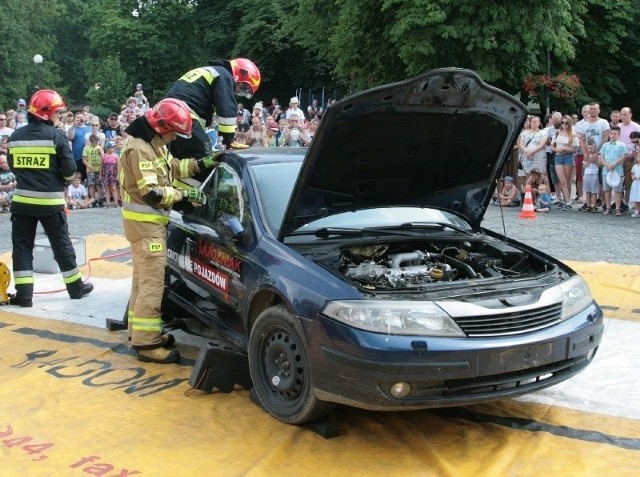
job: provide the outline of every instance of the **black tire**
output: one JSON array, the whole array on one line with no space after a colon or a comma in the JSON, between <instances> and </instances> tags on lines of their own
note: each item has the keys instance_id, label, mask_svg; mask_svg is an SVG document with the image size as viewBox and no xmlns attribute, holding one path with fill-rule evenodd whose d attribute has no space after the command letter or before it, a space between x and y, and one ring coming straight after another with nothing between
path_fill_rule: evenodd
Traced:
<instances>
[{"instance_id":1,"label":"black tire","mask_svg":"<svg viewBox=\"0 0 640 477\"><path fill-rule=\"evenodd\" d=\"M332 411L335 405L318 399L315 395L311 370L309 366L307 346L299 323L287 310L285 306L275 306L264 310L257 319L250 333L248 352L250 371L255 392L263 408L277 419L290 424L303 424L323 417Z\"/></svg>"}]
</instances>

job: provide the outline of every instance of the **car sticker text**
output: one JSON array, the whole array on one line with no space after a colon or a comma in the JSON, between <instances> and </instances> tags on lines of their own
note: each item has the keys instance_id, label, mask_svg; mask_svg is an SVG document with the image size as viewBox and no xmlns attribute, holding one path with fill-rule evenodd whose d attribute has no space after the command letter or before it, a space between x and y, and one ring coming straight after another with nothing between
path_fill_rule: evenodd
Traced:
<instances>
[{"instance_id":1,"label":"car sticker text","mask_svg":"<svg viewBox=\"0 0 640 477\"><path fill-rule=\"evenodd\" d=\"M225 293L228 293L229 287L229 280L227 276L196 259L191 259L192 273L199 277L215 288L219 289Z\"/></svg>"},{"instance_id":2,"label":"car sticker text","mask_svg":"<svg viewBox=\"0 0 640 477\"><path fill-rule=\"evenodd\" d=\"M203 258L207 259L214 263L224 267L233 272L240 273L242 268L242 261L226 252L218 248L211 243L203 240L198 240L198 255Z\"/></svg>"}]
</instances>

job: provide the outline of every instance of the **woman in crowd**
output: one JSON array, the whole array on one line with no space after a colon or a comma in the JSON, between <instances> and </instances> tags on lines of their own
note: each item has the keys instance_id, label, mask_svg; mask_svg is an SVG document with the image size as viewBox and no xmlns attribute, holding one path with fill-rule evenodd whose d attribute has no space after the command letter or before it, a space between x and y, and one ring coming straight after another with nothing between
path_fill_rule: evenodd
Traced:
<instances>
[{"instance_id":1,"label":"woman in crowd","mask_svg":"<svg viewBox=\"0 0 640 477\"><path fill-rule=\"evenodd\" d=\"M546 156L545 147L547 144L547 136L545 132L540 129L540 118L537 116L533 116L530 121L530 129L524 130L518 139L517 144L518 150L522 153L523 163L523 168L526 178L525 182L529 179L532 169L536 168L540 171L546 171ZM544 180L546 181L546 173L541 173Z\"/></svg>"},{"instance_id":2,"label":"woman in crowd","mask_svg":"<svg viewBox=\"0 0 640 477\"><path fill-rule=\"evenodd\" d=\"M555 154L555 170L558 177L559 195L563 196L558 206L567 209L571 209L571 183L574 166L574 155L579 142L574 132L570 114L562 117L560 130L556 133L551 145L551 149Z\"/></svg>"}]
</instances>

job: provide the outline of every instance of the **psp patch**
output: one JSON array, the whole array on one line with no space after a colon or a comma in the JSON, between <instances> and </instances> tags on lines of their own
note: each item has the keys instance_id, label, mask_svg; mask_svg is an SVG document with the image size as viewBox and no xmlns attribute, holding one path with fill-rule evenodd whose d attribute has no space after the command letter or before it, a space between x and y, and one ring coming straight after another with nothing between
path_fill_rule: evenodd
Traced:
<instances>
[{"instance_id":1,"label":"psp patch","mask_svg":"<svg viewBox=\"0 0 640 477\"><path fill-rule=\"evenodd\" d=\"M150 243L149 246L149 252L159 252L163 251L163 244L161 243Z\"/></svg>"},{"instance_id":2,"label":"psp patch","mask_svg":"<svg viewBox=\"0 0 640 477\"><path fill-rule=\"evenodd\" d=\"M13 168L40 169L48 169L50 164L50 156L47 154L15 154L13 157Z\"/></svg>"},{"instance_id":3,"label":"psp patch","mask_svg":"<svg viewBox=\"0 0 640 477\"><path fill-rule=\"evenodd\" d=\"M141 171L154 170L154 167L153 162L149 161L139 162L139 168Z\"/></svg>"}]
</instances>

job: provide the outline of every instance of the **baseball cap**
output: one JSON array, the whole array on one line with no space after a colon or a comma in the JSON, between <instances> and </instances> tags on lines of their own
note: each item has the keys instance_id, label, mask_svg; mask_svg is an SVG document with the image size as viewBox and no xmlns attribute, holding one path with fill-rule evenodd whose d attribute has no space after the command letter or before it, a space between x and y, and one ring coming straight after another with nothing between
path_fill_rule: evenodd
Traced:
<instances>
[{"instance_id":1,"label":"baseball cap","mask_svg":"<svg viewBox=\"0 0 640 477\"><path fill-rule=\"evenodd\" d=\"M16 104L19 106L26 106L26 100L21 98L17 100Z\"/></svg>"},{"instance_id":2,"label":"baseball cap","mask_svg":"<svg viewBox=\"0 0 640 477\"><path fill-rule=\"evenodd\" d=\"M504 178L504 182L508 182L513 183L514 181L513 177L509 176L505 176Z\"/></svg>"},{"instance_id":3,"label":"baseball cap","mask_svg":"<svg viewBox=\"0 0 640 477\"><path fill-rule=\"evenodd\" d=\"M116 118L116 119L118 118L118 114L117 114L114 112L112 112L109 116L109 118Z\"/></svg>"},{"instance_id":4,"label":"baseball cap","mask_svg":"<svg viewBox=\"0 0 640 477\"><path fill-rule=\"evenodd\" d=\"M291 97L290 101L290 105L291 103L295 103L299 104L299 102L298 97Z\"/></svg>"},{"instance_id":5,"label":"baseball cap","mask_svg":"<svg viewBox=\"0 0 640 477\"><path fill-rule=\"evenodd\" d=\"M269 121L267 124L267 128L268 128L274 131L279 131L279 124L274 121Z\"/></svg>"},{"instance_id":6,"label":"baseball cap","mask_svg":"<svg viewBox=\"0 0 640 477\"><path fill-rule=\"evenodd\" d=\"M115 143L111 141L108 141L105 146L107 147L105 148L113 148L115 147Z\"/></svg>"}]
</instances>

